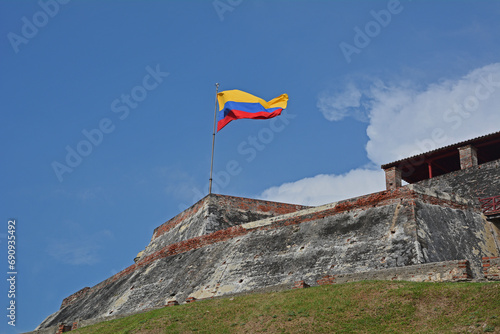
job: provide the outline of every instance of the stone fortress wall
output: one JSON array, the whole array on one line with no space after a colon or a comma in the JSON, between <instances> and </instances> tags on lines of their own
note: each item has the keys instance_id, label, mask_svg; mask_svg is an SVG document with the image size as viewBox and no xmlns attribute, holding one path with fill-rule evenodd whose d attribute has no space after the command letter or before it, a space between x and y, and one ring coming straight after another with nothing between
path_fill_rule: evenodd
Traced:
<instances>
[{"instance_id":1,"label":"stone fortress wall","mask_svg":"<svg viewBox=\"0 0 500 334\"><path fill-rule=\"evenodd\" d=\"M42 322L35 332L42 333L62 332L93 323L160 307L199 300L260 291L278 290L369 279L424 281L500 280L499 225L496 216L485 217L477 198L500 195L500 160L495 160L403 186L393 181L388 190L316 207L310 207L213 194L207 196L191 207L155 229L150 244L136 256L134 264L93 287L87 287L64 299L60 309Z\"/></svg>"}]
</instances>

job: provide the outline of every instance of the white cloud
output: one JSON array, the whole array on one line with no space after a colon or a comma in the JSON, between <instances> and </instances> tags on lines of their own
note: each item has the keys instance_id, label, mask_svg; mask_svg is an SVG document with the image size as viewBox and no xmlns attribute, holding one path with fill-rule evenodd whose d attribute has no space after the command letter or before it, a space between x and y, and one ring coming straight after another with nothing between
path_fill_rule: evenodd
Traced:
<instances>
[{"instance_id":1,"label":"white cloud","mask_svg":"<svg viewBox=\"0 0 500 334\"><path fill-rule=\"evenodd\" d=\"M350 116L362 120L364 117L364 113L360 110L362 93L352 84L348 84L345 91L333 94L326 92L321 93L317 103L317 106L323 114L326 119L332 121L338 121Z\"/></svg>"},{"instance_id":2,"label":"white cloud","mask_svg":"<svg viewBox=\"0 0 500 334\"><path fill-rule=\"evenodd\" d=\"M354 169L343 175L327 175L321 174L310 178L306 178L293 182L283 184L279 186L269 188L260 195L261 199L288 203L292 203L315 206L379 191L384 190L385 186L384 171L376 169Z\"/></svg>"},{"instance_id":3,"label":"white cloud","mask_svg":"<svg viewBox=\"0 0 500 334\"><path fill-rule=\"evenodd\" d=\"M474 70L465 76L457 80L445 80L439 83L430 85L423 90L399 87L395 84L384 86L373 86L367 94L371 104L369 112L370 123L367 129L369 140L366 147L369 159L377 164L382 164L431 150L454 143L472 138L499 130L500 120L499 106L500 102L500 63L496 63Z\"/></svg>"},{"instance_id":4,"label":"white cloud","mask_svg":"<svg viewBox=\"0 0 500 334\"><path fill-rule=\"evenodd\" d=\"M366 148L368 158L376 165L387 163L475 137L498 131L500 123L500 63L495 63L474 70L459 79L446 79L423 88L418 88L407 81L389 84L379 80L372 80L369 84L369 88L359 88L353 83L348 84L344 92L331 94L327 93L320 94L317 106L328 121L339 121L349 116L362 120L362 115L367 115L368 121L367 134L369 138ZM312 205L317 205L383 190L385 181L383 171L368 169L355 169L343 175L318 175L266 189L260 197L269 200ZM366 87L366 82L359 82L360 86Z\"/></svg>"}]
</instances>

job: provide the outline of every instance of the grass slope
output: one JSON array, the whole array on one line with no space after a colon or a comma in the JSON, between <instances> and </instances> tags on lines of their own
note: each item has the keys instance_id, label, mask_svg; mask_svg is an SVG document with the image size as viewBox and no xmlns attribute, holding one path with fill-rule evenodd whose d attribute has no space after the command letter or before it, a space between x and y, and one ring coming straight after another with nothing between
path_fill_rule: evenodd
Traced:
<instances>
[{"instance_id":1,"label":"grass slope","mask_svg":"<svg viewBox=\"0 0 500 334\"><path fill-rule=\"evenodd\" d=\"M248 295L231 298L206 300L173 307L168 307L79 329L70 333L113 333L267 333L379 333L383 332L402 333L481 333L485 332L500 333L500 283L429 283L369 281L317 287L273 293Z\"/></svg>"}]
</instances>

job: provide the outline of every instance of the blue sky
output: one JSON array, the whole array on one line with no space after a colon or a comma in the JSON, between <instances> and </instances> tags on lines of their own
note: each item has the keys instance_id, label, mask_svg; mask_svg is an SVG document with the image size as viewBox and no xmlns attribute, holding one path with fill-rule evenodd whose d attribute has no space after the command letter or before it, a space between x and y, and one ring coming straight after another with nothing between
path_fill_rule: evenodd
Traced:
<instances>
[{"instance_id":1,"label":"blue sky","mask_svg":"<svg viewBox=\"0 0 500 334\"><path fill-rule=\"evenodd\" d=\"M8 325L5 314L0 319L0 333L15 333L32 330L47 316L57 310L64 298L82 288L94 285L133 263L133 257L147 245L155 228L207 194L216 81L222 90L239 89L269 100L285 92L290 96L286 113L273 121L240 120L232 122L217 134L214 167L214 191L222 194L315 205L385 189L380 165L423 151L499 130L500 120L500 1L253 1L247 0L193 1L96 1L58 0L25 1L4 0L0 2L1 185L2 226L0 244L5 259L1 267L7 277L7 224L10 217L17 220L16 328ZM0 291L2 310L9 305L7 280L2 280Z\"/></svg>"}]
</instances>

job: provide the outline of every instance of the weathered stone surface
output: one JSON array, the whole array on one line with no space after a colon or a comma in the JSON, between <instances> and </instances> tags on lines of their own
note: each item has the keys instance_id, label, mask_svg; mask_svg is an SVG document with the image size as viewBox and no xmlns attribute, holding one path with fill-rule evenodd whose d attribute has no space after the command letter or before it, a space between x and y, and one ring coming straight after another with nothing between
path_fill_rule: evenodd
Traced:
<instances>
[{"instance_id":1,"label":"weathered stone surface","mask_svg":"<svg viewBox=\"0 0 500 334\"><path fill-rule=\"evenodd\" d=\"M452 193L465 198L471 199L477 202L477 198L482 198L500 195L500 160L496 160L487 163L435 177L431 179L424 180L415 184L425 188L430 188L445 192Z\"/></svg>"},{"instance_id":2,"label":"weathered stone surface","mask_svg":"<svg viewBox=\"0 0 500 334\"><path fill-rule=\"evenodd\" d=\"M43 328L62 323L122 315L166 305L175 300L184 302L189 298L202 299L269 289L292 288L297 280L309 285L315 285L326 276L342 280L353 280L357 277L378 277L367 273L435 262L467 259L471 262L472 274L479 275L481 257L498 256L498 251L488 239L485 222L479 210L471 202L454 195L412 185L313 208L298 209L277 203L272 204L274 214L281 210L288 212L270 217L260 208L254 216L243 211L251 200L243 199L239 205L237 198L229 198L230 209L221 205L227 200L222 196L217 196L215 205L210 195L186 211L181 219L168 221L169 228L157 229L150 244L136 263L110 278L89 289L84 289L66 299L60 310L47 318L39 327ZM463 272L452 271L438 273L434 280L456 278L464 279ZM218 229L210 234L208 224ZM413 266L412 275L421 275ZM411 275L399 271L400 278ZM211 213L214 221L206 222ZM250 221L258 216L267 218Z\"/></svg>"},{"instance_id":3,"label":"weathered stone surface","mask_svg":"<svg viewBox=\"0 0 500 334\"><path fill-rule=\"evenodd\" d=\"M455 210L438 206L425 204L417 201L416 206L416 215L418 240L424 260L423 262L436 262L452 260L469 259L474 277L480 277L482 273L481 258L487 254L494 254L497 250L491 234L486 228L486 222L482 215L473 210Z\"/></svg>"}]
</instances>

